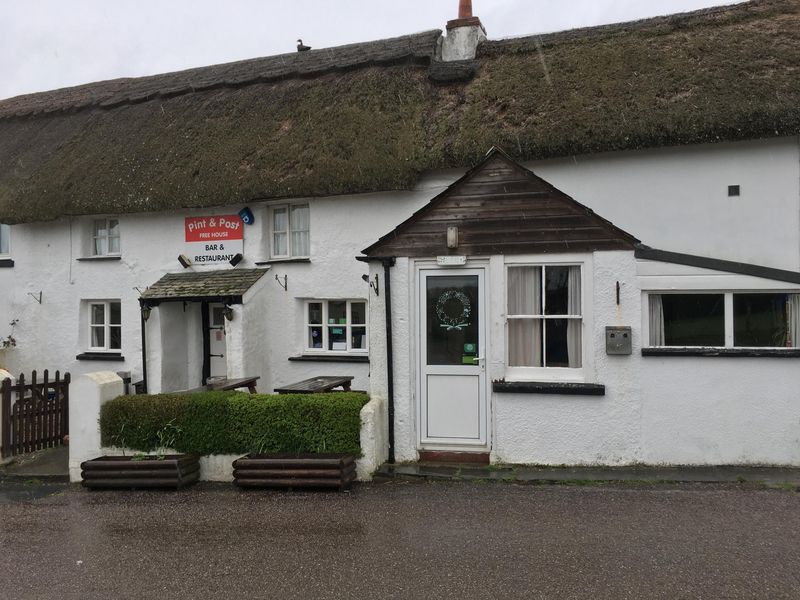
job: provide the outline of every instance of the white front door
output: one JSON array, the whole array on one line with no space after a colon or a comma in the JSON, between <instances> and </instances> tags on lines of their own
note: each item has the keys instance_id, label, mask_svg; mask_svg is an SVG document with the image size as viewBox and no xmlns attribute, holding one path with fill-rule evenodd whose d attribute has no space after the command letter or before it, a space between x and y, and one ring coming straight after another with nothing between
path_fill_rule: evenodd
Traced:
<instances>
[{"instance_id":1,"label":"white front door","mask_svg":"<svg viewBox=\"0 0 800 600\"><path fill-rule=\"evenodd\" d=\"M227 376L226 340L224 322L224 304L211 303L209 306L209 323L207 324L209 331L209 351L210 377L223 377Z\"/></svg>"},{"instance_id":2,"label":"white front door","mask_svg":"<svg viewBox=\"0 0 800 600\"><path fill-rule=\"evenodd\" d=\"M419 426L421 448L473 449L478 450L488 448L487 425L486 362L484 269L420 270L419 285L419 329L420 383Z\"/></svg>"}]
</instances>

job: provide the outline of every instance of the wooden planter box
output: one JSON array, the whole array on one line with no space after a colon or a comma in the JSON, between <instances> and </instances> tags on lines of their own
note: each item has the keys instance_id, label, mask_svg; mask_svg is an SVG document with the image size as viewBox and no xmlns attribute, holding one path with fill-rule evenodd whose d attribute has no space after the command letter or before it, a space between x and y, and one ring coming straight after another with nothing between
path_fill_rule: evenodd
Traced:
<instances>
[{"instance_id":1,"label":"wooden planter box","mask_svg":"<svg viewBox=\"0 0 800 600\"><path fill-rule=\"evenodd\" d=\"M233 462L234 483L241 487L292 488L338 488L341 492L350 487L356 476L355 458L351 455L335 454L274 454L262 455L250 454Z\"/></svg>"},{"instance_id":2,"label":"wooden planter box","mask_svg":"<svg viewBox=\"0 0 800 600\"><path fill-rule=\"evenodd\" d=\"M151 488L178 489L197 482L200 474L199 457L194 455L167 455L161 459L151 455L135 461L133 457L117 456L105 456L81 463L82 485L91 489L112 488Z\"/></svg>"}]
</instances>

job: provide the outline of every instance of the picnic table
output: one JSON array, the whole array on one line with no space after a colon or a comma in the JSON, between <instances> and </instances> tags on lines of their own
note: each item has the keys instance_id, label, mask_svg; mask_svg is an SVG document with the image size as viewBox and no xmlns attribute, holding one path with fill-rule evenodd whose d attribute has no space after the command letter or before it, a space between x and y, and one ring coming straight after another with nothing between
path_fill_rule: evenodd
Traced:
<instances>
[{"instance_id":1,"label":"picnic table","mask_svg":"<svg viewBox=\"0 0 800 600\"><path fill-rule=\"evenodd\" d=\"M206 385L182 391L184 393L192 393L214 391L229 391L246 387L252 395L256 393L256 382L261 377L245 377L234 379L222 378L209 381Z\"/></svg>"},{"instance_id":2,"label":"picnic table","mask_svg":"<svg viewBox=\"0 0 800 600\"><path fill-rule=\"evenodd\" d=\"M351 387L351 382L355 376L320 376L314 377L282 387L273 390L280 394L300 394L323 393L330 392L335 388L341 386L345 392L350 391Z\"/></svg>"}]
</instances>

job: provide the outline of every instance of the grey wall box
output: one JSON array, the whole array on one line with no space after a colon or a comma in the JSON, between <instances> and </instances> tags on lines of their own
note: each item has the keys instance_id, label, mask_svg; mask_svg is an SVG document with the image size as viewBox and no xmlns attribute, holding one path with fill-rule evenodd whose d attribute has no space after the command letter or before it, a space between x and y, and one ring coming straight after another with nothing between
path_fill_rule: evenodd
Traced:
<instances>
[{"instance_id":1,"label":"grey wall box","mask_svg":"<svg viewBox=\"0 0 800 600\"><path fill-rule=\"evenodd\" d=\"M609 355L628 355L632 354L632 334L631 327L627 326L608 326L605 328L606 336L606 353Z\"/></svg>"}]
</instances>

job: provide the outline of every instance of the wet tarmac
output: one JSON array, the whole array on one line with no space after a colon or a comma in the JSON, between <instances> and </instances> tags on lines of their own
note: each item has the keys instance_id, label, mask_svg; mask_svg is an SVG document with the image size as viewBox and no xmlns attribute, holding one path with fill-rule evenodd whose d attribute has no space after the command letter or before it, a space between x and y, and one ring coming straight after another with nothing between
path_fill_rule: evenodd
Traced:
<instances>
[{"instance_id":1,"label":"wet tarmac","mask_svg":"<svg viewBox=\"0 0 800 600\"><path fill-rule=\"evenodd\" d=\"M5 599L124 598L648 598L798 598L800 582L800 494L793 491L726 485L538 486L506 483L394 482L359 486L347 494L239 491L228 486L207 485L178 492L89 492L73 486L44 495L0 503L0 597Z\"/></svg>"}]
</instances>

